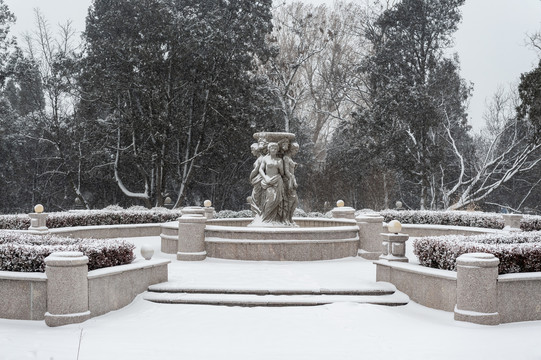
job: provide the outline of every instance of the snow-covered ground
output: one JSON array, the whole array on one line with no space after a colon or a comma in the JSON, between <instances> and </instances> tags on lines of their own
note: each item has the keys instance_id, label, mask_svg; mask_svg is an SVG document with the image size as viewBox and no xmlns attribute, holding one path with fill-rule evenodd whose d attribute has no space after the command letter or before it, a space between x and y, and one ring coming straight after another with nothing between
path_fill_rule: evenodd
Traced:
<instances>
[{"instance_id":1,"label":"snow-covered ground","mask_svg":"<svg viewBox=\"0 0 541 360\"><path fill-rule=\"evenodd\" d=\"M411 302L407 306L394 307L349 303L310 307L255 307L251 308L218 306L157 304L145 301L140 294L128 307L92 319L83 323L54 328L47 327L43 321L21 321L0 319L0 359L85 359L89 360L118 359L236 359L439 359L541 359L539 340L541 332L541 321L485 326L453 321L453 313L430 309ZM169 267L169 280L194 285L208 286L226 284L237 287L266 287L285 288L301 286L324 287L328 285L354 287L365 281L375 281L375 267L371 262L358 258L312 262L251 262L210 259L200 262L177 262L174 257L159 252L159 237L129 239L139 247L144 243L152 244L156 250L156 256L173 259Z\"/></svg>"}]
</instances>

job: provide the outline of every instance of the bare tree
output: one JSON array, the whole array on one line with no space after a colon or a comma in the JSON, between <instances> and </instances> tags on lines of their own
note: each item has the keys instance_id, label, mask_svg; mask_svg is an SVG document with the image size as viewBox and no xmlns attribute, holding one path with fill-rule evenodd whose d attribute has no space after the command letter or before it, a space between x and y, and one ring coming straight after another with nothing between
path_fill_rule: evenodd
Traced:
<instances>
[{"instance_id":1,"label":"bare tree","mask_svg":"<svg viewBox=\"0 0 541 360\"><path fill-rule=\"evenodd\" d=\"M70 21L58 26L58 34L54 35L46 19L39 10L35 8L35 18L36 28L34 33L24 35L24 56L37 67L40 78L42 96L34 96L31 101L37 102L32 106L36 110L26 115L27 119L33 123L35 132L26 136L52 147L53 151L38 155L47 166L42 173L38 174L46 182L52 182L55 176L62 176L85 207L90 207L82 191L82 182L85 172L83 163L84 159L84 148L88 147L82 126L76 119L76 104L79 99L78 89L74 79L76 61L81 48L81 44Z\"/></svg>"},{"instance_id":2,"label":"bare tree","mask_svg":"<svg viewBox=\"0 0 541 360\"><path fill-rule=\"evenodd\" d=\"M485 113L486 128L481 136L477 140L478 146L476 159L472 172L468 171L468 166L450 131L448 131L448 138L452 145L460 166L460 174L450 189L443 187L441 191L445 193L446 207L451 210L456 210L487 199L489 195L519 174L523 174L533 169L541 160L539 153L541 146L540 142L530 141L527 136L529 123L518 119L515 110L518 104L518 97L516 92L506 92L500 89L495 94ZM531 190L538 184L533 184ZM452 204L450 199L456 199Z\"/></svg>"},{"instance_id":3,"label":"bare tree","mask_svg":"<svg viewBox=\"0 0 541 360\"><path fill-rule=\"evenodd\" d=\"M357 68L368 47L362 35L362 27L366 19L367 9L361 4L337 2L330 8L324 5L317 6L296 2L288 5L280 6L274 11L274 30L271 38L279 47L279 55L271 61L265 70L275 85L275 90L281 102L285 130L289 131L292 119L296 119L302 127L310 128L310 140L313 146L315 160L324 163L328 139L336 124L337 120L346 118L360 100Z\"/></svg>"},{"instance_id":4,"label":"bare tree","mask_svg":"<svg viewBox=\"0 0 541 360\"><path fill-rule=\"evenodd\" d=\"M530 34L528 34L527 45L528 45L532 48L537 51L539 56L541 56L541 29L540 31Z\"/></svg>"}]
</instances>

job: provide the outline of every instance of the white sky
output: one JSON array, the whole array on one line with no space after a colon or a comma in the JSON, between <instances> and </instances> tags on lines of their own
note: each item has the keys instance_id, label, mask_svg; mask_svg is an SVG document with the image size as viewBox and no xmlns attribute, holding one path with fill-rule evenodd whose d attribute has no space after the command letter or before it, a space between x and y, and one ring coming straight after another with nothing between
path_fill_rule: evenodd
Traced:
<instances>
[{"instance_id":1,"label":"white sky","mask_svg":"<svg viewBox=\"0 0 541 360\"><path fill-rule=\"evenodd\" d=\"M455 49L460 58L463 78L474 83L474 91L469 110L470 122L477 131L483 126L482 117L486 101L490 99L499 86L507 87L510 83L517 83L521 73L529 71L537 65L538 59L536 52L525 46L526 34L541 30L541 0L467 0L463 8L463 20L456 35ZM75 28L81 31L84 29L84 22L91 0L3 0L17 17L17 24L12 30L17 35L26 31L31 31L34 23L34 8L39 8L52 26L64 22L68 19L72 20ZM308 0L313 3L332 2L332 0Z\"/></svg>"}]
</instances>

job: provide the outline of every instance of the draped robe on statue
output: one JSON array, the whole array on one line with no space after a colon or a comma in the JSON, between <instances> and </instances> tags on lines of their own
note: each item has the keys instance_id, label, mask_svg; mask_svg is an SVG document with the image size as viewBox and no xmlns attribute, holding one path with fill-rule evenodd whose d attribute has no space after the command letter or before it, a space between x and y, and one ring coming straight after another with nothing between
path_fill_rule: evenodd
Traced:
<instances>
[{"instance_id":1,"label":"draped robe on statue","mask_svg":"<svg viewBox=\"0 0 541 360\"><path fill-rule=\"evenodd\" d=\"M261 217L263 222L272 222L283 223L286 215L284 212L284 185L281 173L283 170L283 164L282 159L272 159L268 156L263 165L265 166L259 171L263 171L269 178L268 181L263 177L261 184L264 193L262 194L263 200L261 210Z\"/></svg>"}]
</instances>

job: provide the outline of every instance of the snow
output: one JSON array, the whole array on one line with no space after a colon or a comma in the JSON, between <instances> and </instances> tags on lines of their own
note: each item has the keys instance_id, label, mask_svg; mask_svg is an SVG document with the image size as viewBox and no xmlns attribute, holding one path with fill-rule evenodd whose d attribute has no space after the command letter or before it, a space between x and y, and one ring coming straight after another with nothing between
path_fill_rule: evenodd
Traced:
<instances>
[{"instance_id":1,"label":"snow","mask_svg":"<svg viewBox=\"0 0 541 360\"><path fill-rule=\"evenodd\" d=\"M54 328L47 327L43 321L24 321L0 319L0 360L15 359L93 360L98 359L251 359L430 359L541 359L541 349L538 345L541 321L526 322L488 326L455 321L452 313L427 308L412 302L405 306L392 307L345 302L313 307L241 307L157 304L143 300L143 295L139 295L131 304L124 308L89 320L83 323ZM199 262L178 262L173 255L160 253L160 237L126 239L136 244L138 258L140 246L148 242L155 250L155 257L173 260L169 266L170 280L197 287L224 286L244 288L257 288L264 287L284 289L300 286L311 288L353 288L375 279L375 267L371 262L358 258L311 262L257 262L210 259Z\"/></svg>"}]
</instances>

